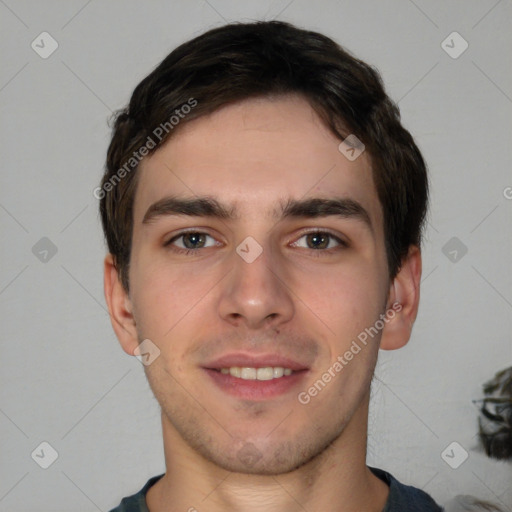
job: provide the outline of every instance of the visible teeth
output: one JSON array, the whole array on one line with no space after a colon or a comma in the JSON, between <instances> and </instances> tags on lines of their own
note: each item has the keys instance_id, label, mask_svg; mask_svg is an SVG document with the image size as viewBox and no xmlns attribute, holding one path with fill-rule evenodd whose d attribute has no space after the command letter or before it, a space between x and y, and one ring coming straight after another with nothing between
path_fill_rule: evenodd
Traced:
<instances>
[{"instance_id":1,"label":"visible teeth","mask_svg":"<svg viewBox=\"0 0 512 512\"><path fill-rule=\"evenodd\" d=\"M273 377L275 378L279 378L283 376L284 374L284 369L281 367L276 367L274 368L273 369Z\"/></svg>"},{"instance_id":2,"label":"visible teeth","mask_svg":"<svg viewBox=\"0 0 512 512\"><path fill-rule=\"evenodd\" d=\"M273 373L273 368L271 367L266 367L264 368L258 368L257 370L256 379L261 381L262 380L270 380L274 378Z\"/></svg>"},{"instance_id":3,"label":"visible teeth","mask_svg":"<svg viewBox=\"0 0 512 512\"><path fill-rule=\"evenodd\" d=\"M241 373L240 377L245 380L255 380L257 377L257 372L256 368L243 367L242 369L241 367Z\"/></svg>"},{"instance_id":4,"label":"visible teeth","mask_svg":"<svg viewBox=\"0 0 512 512\"><path fill-rule=\"evenodd\" d=\"M231 376L240 378L241 376L241 369L238 367L231 367L229 370Z\"/></svg>"},{"instance_id":5,"label":"visible teeth","mask_svg":"<svg viewBox=\"0 0 512 512\"><path fill-rule=\"evenodd\" d=\"M259 380L261 381L273 379L291 375L293 371L289 368L277 367L265 367L261 368L245 367L231 367L229 368L221 368L220 371L223 374L230 374L231 376L245 380Z\"/></svg>"}]
</instances>

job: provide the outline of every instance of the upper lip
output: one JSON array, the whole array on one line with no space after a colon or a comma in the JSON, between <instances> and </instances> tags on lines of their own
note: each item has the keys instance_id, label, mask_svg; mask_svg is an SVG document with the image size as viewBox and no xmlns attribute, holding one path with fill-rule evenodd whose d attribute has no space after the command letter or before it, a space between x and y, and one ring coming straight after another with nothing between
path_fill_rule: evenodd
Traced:
<instances>
[{"instance_id":1,"label":"upper lip","mask_svg":"<svg viewBox=\"0 0 512 512\"><path fill-rule=\"evenodd\" d=\"M213 369L217 369L235 367L249 367L253 368L278 367L288 368L294 371L305 370L309 367L291 358L275 354L258 354L236 353L229 353L231 354L226 354L204 365L204 368Z\"/></svg>"}]
</instances>

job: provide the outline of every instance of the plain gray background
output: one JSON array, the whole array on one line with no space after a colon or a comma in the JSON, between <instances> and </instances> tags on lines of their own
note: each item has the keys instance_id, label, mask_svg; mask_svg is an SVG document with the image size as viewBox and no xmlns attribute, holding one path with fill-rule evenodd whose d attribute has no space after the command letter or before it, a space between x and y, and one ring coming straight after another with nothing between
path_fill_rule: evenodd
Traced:
<instances>
[{"instance_id":1,"label":"plain gray background","mask_svg":"<svg viewBox=\"0 0 512 512\"><path fill-rule=\"evenodd\" d=\"M512 362L512 230L511 145L512 79L510 67L512 5L510 0L278 1L193 0L189 1L28 1L0 0L0 25L3 55L0 81L2 186L0 190L1 252L0 297L2 316L0 411L0 511L106 511L164 469L159 409L146 381L140 361L123 353L111 329L102 290L102 262L105 250L93 190L100 181L109 137L108 116L127 102L134 87L178 44L226 21L279 18L327 34L381 71L389 94L399 103L405 126L413 133L428 163L431 175L432 201L426 241L420 311L410 343L402 350L380 353L371 406L368 463L392 472L398 479L424 489L442 504L455 494L469 493L495 501L512 511L512 464L488 459L477 445L477 410L471 400L481 398L481 384ZM452 460L470 456L455 470L440 455L454 441ZM34 40L41 52L51 50L51 41L40 33L48 32L59 47L45 59L30 46ZM59 454L54 463L44 470L36 462L52 455L44 441ZM195 508L206 511L208 502L198 498ZM467 41L467 51L453 59Z\"/></svg>"}]
</instances>

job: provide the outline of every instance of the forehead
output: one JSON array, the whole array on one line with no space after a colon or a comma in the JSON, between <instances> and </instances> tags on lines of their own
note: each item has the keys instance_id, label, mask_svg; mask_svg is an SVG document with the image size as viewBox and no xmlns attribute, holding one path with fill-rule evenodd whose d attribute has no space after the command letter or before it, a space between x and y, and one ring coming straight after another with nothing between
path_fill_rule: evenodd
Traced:
<instances>
[{"instance_id":1,"label":"forehead","mask_svg":"<svg viewBox=\"0 0 512 512\"><path fill-rule=\"evenodd\" d=\"M323 123L306 100L298 96L287 96L273 99L250 99L224 107L211 114L186 123L152 155L143 160L140 166L134 213L135 223L141 222L151 204L169 195L189 198L209 196L216 197L235 211L238 219L251 219L256 213L260 219L274 217L283 201L313 197L329 198L342 196L360 203L368 212L371 219L379 225L382 221L381 209L372 179L370 158L365 152L354 161L349 160L338 149L340 141Z\"/></svg>"}]
</instances>

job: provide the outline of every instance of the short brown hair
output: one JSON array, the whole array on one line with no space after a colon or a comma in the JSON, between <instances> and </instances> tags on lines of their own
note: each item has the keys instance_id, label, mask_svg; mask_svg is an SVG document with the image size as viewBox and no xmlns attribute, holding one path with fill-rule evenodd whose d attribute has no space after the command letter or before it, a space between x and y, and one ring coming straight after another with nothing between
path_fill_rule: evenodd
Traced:
<instances>
[{"instance_id":1,"label":"short brown hair","mask_svg":"<svg viewBox=\"0 0 512 512\"><path fill-rule=\"evenodd\" d=\"M133 225L133 207L137 181L137 164L141 148L146 147L144 154L151 154L185 123L231 103L249 98L295 93L304 96L329 129L340 139L354 133L363 143L371 158L373 178L382 208L389 275L394 278L411 244L420 247L428 200L428 180L425 162L410 133L401 125L399 108L386 94L378 71L356 58L329 38L317 32L300 29L288 23L277 21L259 21L251 23L233 23L210 30L176 48L136 87L127 106L115 113L112 138L108 149L105 172L99 190L101 220L107 243L124 287L129 290L128 273ZM192 104L195 108L187 108L187 115L180 115L179 124L170 121ZM154 140L157 126L161 127L157 144L147 144Z\"/></svg>"}]
</instances>

